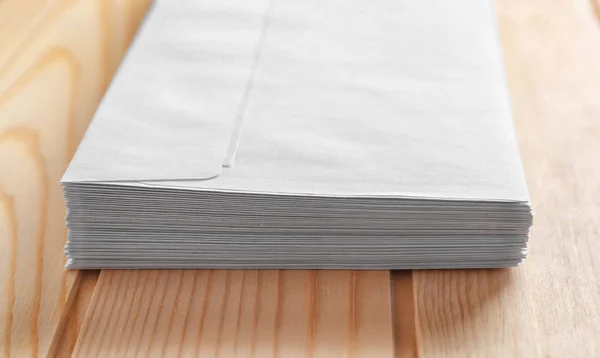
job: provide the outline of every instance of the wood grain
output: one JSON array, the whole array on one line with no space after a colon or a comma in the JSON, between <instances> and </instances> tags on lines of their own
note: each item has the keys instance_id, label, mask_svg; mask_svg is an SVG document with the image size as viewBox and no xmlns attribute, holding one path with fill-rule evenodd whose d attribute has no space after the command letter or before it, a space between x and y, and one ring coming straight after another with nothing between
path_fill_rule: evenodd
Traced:
<instances>
[{"instance_id":1,"label":"wood grain","mask_svg":"<svg viewBox=\"0 0 600 358\"><path fill-rule=\"evenodd\" d=\"M392 357L393 349L389 271L311 271L291 270L287 271L225 270L150 270L146 271L102 271L96 291L75 348L74 357L122 357L145 356L174 357L181 356L218 357Z\"/></svg>"},{"instance_id":2,"label":"wood grain","mask_svg":"<svg viewBox=\"0 0 600 358\"><path fill-rule=\"evenodd\" d=\"M56 348L50 350L49 357L53 356L58 358L71 357L76 341L79 332L87 312L98 278L100 271L96 270L80 271L80 277L81 281L76 294L73 294L75 300L68 313L66 322L58 339L55 342Z\"/></svg>"},{"instance_id":3,"label":"wood grain","mask_svg":"<svg viewBox=\"0 0 600 358\"><path fill-rule=\"evenodd\" d=\"M535 219L530 242L529 257L520 268L512 270L492 270L415 272L413 278L414 294L417 305L416 322L419 357L596 357L600 356L600 249L600 112L600 27L588 0L524 1L500 0L497 5L517 132L533 204Z\"/></svg>"},{"instance_id":4,"label":"wood grain","mask_svg":"<svg viewBox=\"0 0 600 358\"><path fill-rule=\"evenodd\" d=\"M102 1L98 0L62 1L5 0L0 2L0 283L0 357L44 357L49 354L77 285L77 273L65 273L63 249L66 233L64 224L65 206L58 183L124 52L150 1Z\"/></svg>"},{"instance_id":5,"label":"wood grain","mask_svg":"<svg viewBox=\"0 0 600 358\"><path fill-rule=\"evenodd\" d=\"M392 285L394 327L395 347L395 358L414 358L418 357L418 345L415 327L415 304L411 270L393 272L391 277L393 282Z\"/></svg>"}]
</instances>

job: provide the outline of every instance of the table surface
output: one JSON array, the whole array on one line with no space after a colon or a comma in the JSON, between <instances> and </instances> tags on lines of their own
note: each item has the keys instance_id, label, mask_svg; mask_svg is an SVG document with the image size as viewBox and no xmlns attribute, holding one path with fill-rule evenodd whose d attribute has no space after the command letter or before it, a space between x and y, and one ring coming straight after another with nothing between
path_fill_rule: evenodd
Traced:
<instances>
[{"instance_id":1,"label":"table surface","mask_svg":"<svg viewBox=\"0 0 600 358\"><path fill-rule=\"evenodd\" d=\"M600 54L600 5L594 0L497 0L497 11L518 138L532 200L535 220L532 231L528 259L518 269L392 272L392 306L396 357L600 357L600 244ZM108 274L96 272L64 272L62 247L65 239L63 198L57 184L139 24L149 6L150 0L5 0L0 2L0 357L71 356L99 275Z\"/></svg>"}]
</instances>

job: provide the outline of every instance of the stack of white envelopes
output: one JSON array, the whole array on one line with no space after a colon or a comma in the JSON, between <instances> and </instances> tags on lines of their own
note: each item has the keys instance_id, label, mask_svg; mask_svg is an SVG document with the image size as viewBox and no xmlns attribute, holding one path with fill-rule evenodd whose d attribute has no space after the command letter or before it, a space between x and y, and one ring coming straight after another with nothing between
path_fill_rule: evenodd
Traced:
<instances>
[{"instance_id":1,"label":"stack of white envelopes","mask_svg":"<svg viewBox=\"0 0 600 358\"><path fill-rule=\"evenodd\" d=\"M488 0L352 1L319 0L175 1L158 0L150 11L62 180L68 211L67 268L474 268L515 266L524 258L532 218L528 194L513 126L492 2Z\"/></svg>"}]
</instances>

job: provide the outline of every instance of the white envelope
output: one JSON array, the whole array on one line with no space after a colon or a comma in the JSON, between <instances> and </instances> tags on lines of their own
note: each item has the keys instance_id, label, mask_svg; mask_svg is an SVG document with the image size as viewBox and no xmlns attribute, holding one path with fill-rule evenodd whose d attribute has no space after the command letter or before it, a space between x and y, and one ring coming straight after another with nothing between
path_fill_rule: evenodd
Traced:
<instances>
[{"instance_id":1,"label":"white envelope","mask_svg":"<svg viewBox=\"0 0 600 358\"><path fill-rule=\"evenodd\" d=\"M83 182L219 191L341 197L355 196L457 199L527 203L529 199L512 123L492 0L417 0L335 0L157 1L118 72L61 183L65 184Z\"/></svg>"}]
</instances>

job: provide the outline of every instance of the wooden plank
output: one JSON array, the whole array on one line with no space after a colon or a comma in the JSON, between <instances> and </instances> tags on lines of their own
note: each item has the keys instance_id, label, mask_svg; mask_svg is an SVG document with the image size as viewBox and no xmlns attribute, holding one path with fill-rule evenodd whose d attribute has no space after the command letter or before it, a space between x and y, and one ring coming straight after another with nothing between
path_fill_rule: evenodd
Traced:
<instances>
[{"instance_id":1,"label":"wooden plank","mask_svg":"<svg viewBox=\"0 0 600 358\"><path fill-rule=\"evenodd\" d=\"M127 271L102 271L94 298L75 347L74 357L193 356L208 357L392 357L393 349L389 271L317 271L295 270L284 271L230 270L131 270Z\"/></svg>"},{"instance_id":2,"label":"wooden plank","mask_svg":"<svg viewBox=\"0 0 600 358\"><path fill-rule=\"evenodd\" d=\"M63 249L66 233L64 224L65 206L58 182L70 160L102 95L150 1L102 1L98 0L37 2L14 0L0 1L0 294L0 357L46 357L62 325L78 281L76 272L65 273Z\"/></svg>"},{"instance_id":3,"label":"wooden plank","mask_svg":"<svg viewBox=\"0 0 600 358\"><path fill-rule=\"evenodd\" d=\"M526 1L499 0L498 7L501 31L518 136L532 198L535 221L532 232L528 259L520 268L512 270L414 272L413 282L417 311L416 320L419 357L600 357L600 262L597 258L600 247L600 169L598 157L600 150L600 36L599 25L588 0Z\"/></svg>"},{"instance_id":4,"label":"wooden plank","mask_svg":"<svg viewBox=\"0 0 600 358\"><path fill-rule=\"evenodd\" d=\"M100 272L99 270L88 270L80 272L81 281L76 294L74 294L75 300L68 313L64 327L60 336L56 341L56 349L51 349L49 356L64 357L71 357L78 334L85 318Z\"/></svg>"},{"instance_id":5,"label":"wooden plank","mask_svg":"<svg viewBox=\"0 0 600 358\"><path fill-rule=\"evenodd\" d=\"M412 280L412 272L407 270L405 271L397 271L392 273L392 287L394 327L395 345L395 354L396 358L414 358L418 357L417 346L417 340L415 326L415 309L414 294Z\"/></svg>"}]
</instances>

